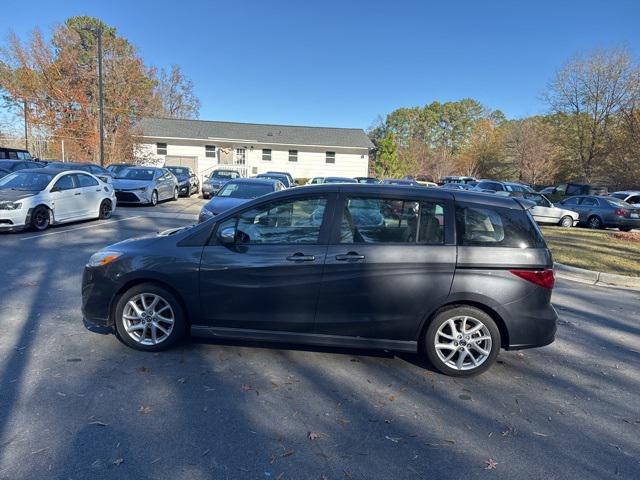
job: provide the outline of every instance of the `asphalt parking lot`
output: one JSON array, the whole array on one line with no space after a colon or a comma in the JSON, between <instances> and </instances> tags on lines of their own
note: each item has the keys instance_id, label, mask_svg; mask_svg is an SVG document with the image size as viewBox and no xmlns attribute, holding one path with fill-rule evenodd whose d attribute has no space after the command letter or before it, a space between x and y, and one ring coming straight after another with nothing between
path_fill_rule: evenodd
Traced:
<instances>
[{"instance_id":1,"label":"asphalt parking lot","mask_svg":"<svg viewBox=\"0 0 640 480\"><path fill-rule=\"evenodd\" d=\"M487 374L471 379L453 379L436 373L417 356L350 350L196 340L157 355L127 349L113 336L89 332L83 325L80 310L80 284L83 265L94 251L119 240L191 223L203 201L193 197L155 207L122 207L110 221L71 224L40 232L0 235L3 276L0 298L0 479L152 478L157 479L443 479L476 478L569 479L637 478L640 465L640 293L559 281L552 300L561 315L556 343L538 350L500 353L499 362Z\"/></svg>"}]
</instances>

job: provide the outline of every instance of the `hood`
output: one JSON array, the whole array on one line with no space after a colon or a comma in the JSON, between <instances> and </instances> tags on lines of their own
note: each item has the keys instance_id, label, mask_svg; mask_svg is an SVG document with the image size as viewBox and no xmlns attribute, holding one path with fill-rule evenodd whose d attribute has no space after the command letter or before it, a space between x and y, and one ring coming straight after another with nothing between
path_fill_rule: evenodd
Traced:
<instances>
[{"instance_id":1,"label":"hood","mask_svg":"<svg viewBox=\"0 0 640 480\"><path fill-rule=\"evenodd\" d=\"M151 180L144 180L122 179L113 179L113 185L115 189L133 190L139 188L148 187L154 182Z\"/></svg>"},{"instance_id":2,"label":"hood","mask_svg":"<svg viewBox=\"0 0 640 480\"><path fill-rule=\"evenodd\" d=\"M0 202L7 201L18 201L22 199L27 198L39 194L40 192L27 191L6 189L2 189L0 192Z\"/></svg>"},{"instance_id":3,"label":"hood","mask_svg":"<svg viewBox=\"0 0 640 480\"><path fill-rule=\"evenodd\" d=\"M248 202L253 199L230 198L217 196L208 202L204 207L206 209L216 214L217 215L238 205Z\"/></svg>"}]
</instances>

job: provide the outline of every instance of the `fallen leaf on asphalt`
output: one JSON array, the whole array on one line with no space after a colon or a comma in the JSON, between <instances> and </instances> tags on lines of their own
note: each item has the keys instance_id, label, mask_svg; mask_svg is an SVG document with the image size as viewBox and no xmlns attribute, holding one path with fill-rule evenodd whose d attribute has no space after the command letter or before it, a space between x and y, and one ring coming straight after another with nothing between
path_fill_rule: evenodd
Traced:
<instances>
[{"instance_id":1,"label":"fallen leaf on asphalt","mask_svg":"<svg viewBox=\"0 0 640 480\"><path fill-rule=\"evenodd\" d=\"M309 431L307 435L309 440L315 440L319 438L319 434L315 432Z\"/></svg>"},{"instance_id":2,"label":"fallen leaf on asphalt","mask_svg":"<svg viewBox=\"0 0 640 480\"><path fill-rule=\"evenodd\" d=\"M183 385L186 381L184 377L180 378L178 380L179 383L183 383Z\"/></svg>"},{"instance_id":3,"label":"fallen leaf on asphalt","mask_svg":"<svg viewBox=\"0 0 640 480\"><path fill-rule=\"evenodd\" d=\"M283 478L284 474L284 472L281 472L276 478L276 480L281 480Z\"/></svg>"},{"instance_id":4,"label":"fallen leaf on asphalt","mask_svg":"<svg viewBox=\"0 0 640 480\"><path fill-rule=\"evenodd\" d=\"M112 463L117 466L118 466L124 462L124 459L122 458L118 458L114 460L113 461Z\"/></svg>"},{"instance_id":5,"label":"fallen leaf on asphalt","mask_svg":"<svg viewBox=\"0 0 640 480\"><path fill-rule=\"evenodd\" d=\"M320 480L328 480L328 477L326 475L322 474L320 477Z\"/></svg>"},{"instance_id":6,"label":"fallen leaf on asphalt","mask_svg":"<svg viewBox=\"0 0 640 480\"><path fill-rule=\"evenodd\" d=\"M138 368L138 371L142 373L145 373L149 371L149 368L145 366L142 366Z\"/></svg>"},{"instance_id":7,"label":"fallen leaf on asphalt","mask_svg":"<svg viewBox=\"0 0 640 480\"><path fill-rule=\"evenodd\" d=\"M390 395L388 398L389 401L393 401L397 398L393 395Z\"/></svg>"},{"instance_id":8,"label":"fallen leaf on asphalt","mask_svg":"<svg viewBox=\"0 0 640 480\"><path fill-rule=\"evenodd\" d=\"M281 457L284 458L288 457L294 454L295 453L294 450L289 450L282 454Z\"/></svg>"},{"instance_id":9,"label":"fallen leaf on asphalt","mask_svg":"<svg viewBox=\"0 0 640 480\"><path fill-rule=\"evenodd\" d=\"M210 449L208 449L204 451L201 456L206 456L210 451Z\"/></svg>"},{"instance_id":10,"label":"fallen leaf on asphalt","mask_svg":"<svg viewBox=\"0 0 640 480\"><path fill-rule=\"evenodd\" d=\"M99 421L93 421L88 424L90 425L94 425L104 427L105 427L109 424Z\"/></svg>"},{"instance_id":11,"label":"fallen leaf on asphalt","mask_svg":"<svg viewBox=\"0 0 640 480\"><path fill-rule=\"evenodd\" d=\"M539 436L544 437L548 437L548 435L540 432L535 432L534 430L533 434Z\"/></svg>"},{"instance_id":12,"label":"fallen leaf on asphalt","mask_svg":"<svg viewBox=\"0 0 640 480\"><path fill-rule=\"evenodd\" d=\"M455 444L456 443L455 440L449 439L445 439L445 441L451 444Z\"/></svg>"},{"instance_id":13,"label":"fallen leaf on asphalt","mask_svg":"<svg viewBox=\"0 0 640 480\"><path fill-rule=\"evenodd\" d=\"M339 418L336 420L338 424L345 425L351 423L350 421L345 419Z\"/></svg>"},{"instance_id":14,"label":"fallen leaf on asphalt","mask_svg":"<svg viewBox=\"0 0 640 480\"><path fill-rule=\"evenodd\" d=\"M243 384L241 387L241 391L246 392L252 390L252 387L249 385Z\"/></svg>"},{"instance_id":15,"label":"fallen leaf on asphalt","mask_svg":"<svg viewBox=\"0 0 640 480\"><path fill-rule=\"evenodd\" d=\"M385 436L385 438L395 443L398 443L401 439L401 438Z\"/></svg>"},{"instance_id":16,"label":"fallen leaf on asphalt","mask_svg":"<svg viewBox=\"0 0 640 480\"><path fill-rule=\"evenodd\" d=\"M270 466L271 465L274 463L277 458L277 455L275 454L271 454L269 462Z\"/></svg>"},{"instance_id":17,"label":"fallen leaf on asphalt","mask_svg":"<svg viewBox=\"0 0 640 480\"><path fill-rule=\"evenodd\" d=\"M492 458L488 458L490 459L485 460L485 469L489 470L494 469L496 469L498 463L494 460Z\"/></svg>"},{"instance_id":18,"label":"fallen leaf on asphalt","mask_svg":"<svg viewBox=\"0 0 640 480\"><path fill-rule=\"evenodd\" d=\"M160 461L161 459L161 457L159 457L155 459L150 463L153 464L154 464Z\"/></svg>"},{"instance_id":19,"label":"fallen leaf on asphalt","mask_svg":"<svg viewBox=\"0 0 640 480\"><path fill-rule=\"evenodd\" d=\"M143 414L148 414L152 411L152 407L148 406L141 405L139 409L139 412Z\"/></svg>"}]
</instances>

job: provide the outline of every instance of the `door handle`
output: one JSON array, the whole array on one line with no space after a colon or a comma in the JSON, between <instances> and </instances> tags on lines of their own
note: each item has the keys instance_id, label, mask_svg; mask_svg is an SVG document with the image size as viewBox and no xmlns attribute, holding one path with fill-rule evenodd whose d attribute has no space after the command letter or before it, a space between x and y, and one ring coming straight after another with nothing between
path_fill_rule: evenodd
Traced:
<instances>
[{"instance_id":1,"label":"door handle","mask_svg":"<svg viewBox=\"0 0 640 480\"><path fill-rule=\"evenodd\" d=\"M365 258L366 257L355 252L350 252L346 254L335 255L335 260L339 261L364 260Z\"/></svg>"},{"instance_id":2,"label":"door handle","mask_svg":"<svg viewBox=\"0 0 640 480\"><path fill-rule=\"evenodd\" d=\"M285 258L289 261L299 262L306 261L315 261L315 256L311 255L305 255L302 253L297 253L295 254L287 257Z\"/></svg>"}]
</instances>

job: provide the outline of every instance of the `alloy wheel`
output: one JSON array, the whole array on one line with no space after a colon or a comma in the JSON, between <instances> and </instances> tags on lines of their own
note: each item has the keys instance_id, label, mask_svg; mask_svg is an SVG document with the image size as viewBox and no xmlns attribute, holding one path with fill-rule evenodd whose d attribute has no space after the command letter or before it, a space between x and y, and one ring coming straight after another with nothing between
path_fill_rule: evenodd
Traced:
<instances>
[{"instance_id":1,"label":"alloy wheel","mask_svg":"<svg viewBox=\"0 0 640 480\"><path fill-rule=\"evenodd\" d=\"M122 322L125 330L131 339L142 345L157 345L165 341L170 336L175 324L175 314L169 302L159 295L152 293L140 293L129 299L125 305L122 315Z\"/></svg>"},{"instance_id":2,"label":"alloy wheel","mask_svg":"<svg viewBox=\"0 0 640 480\"><path fill-rule=\"evenodd\" d=\"M450 368L461 371L474 369L480 366L488 359L492 349L492 339L490 331L483 322L471 316L464 315L450 318L441 324L435 335L435 350L438 357L444 364Z\"/></svg>"},{"instance_id":3,"label":"alloy wheel","mask_svg":"<svg viewBox=\"0 0 640 480\"><path fill-rule=\"evenodd\" d=\"M100 218L104 219L108 219L111 217L112 213L112 207L111 202L107 201L103 201L100 207Z\"/></svg>"}]
</instances>

